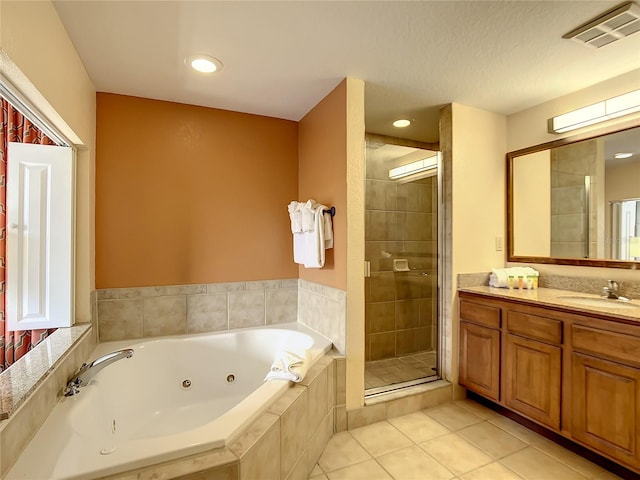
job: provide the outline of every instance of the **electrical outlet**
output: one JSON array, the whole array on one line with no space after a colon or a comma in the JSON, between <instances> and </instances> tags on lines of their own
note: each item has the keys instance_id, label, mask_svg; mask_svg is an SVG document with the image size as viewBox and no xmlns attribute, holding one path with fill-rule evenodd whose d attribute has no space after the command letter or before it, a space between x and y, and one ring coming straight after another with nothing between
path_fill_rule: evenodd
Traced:
<instances>
[{"instance_id":1,"label":"electrical outlet","mask_svg":"<svg viewBox=\"0 0 640 480\"><path fill-rule=\"evenodd\" d=\"M498 251L503 251L503 237L501 236L496 236L495 239L495 250Z\"/></svg>"}]
</instances>

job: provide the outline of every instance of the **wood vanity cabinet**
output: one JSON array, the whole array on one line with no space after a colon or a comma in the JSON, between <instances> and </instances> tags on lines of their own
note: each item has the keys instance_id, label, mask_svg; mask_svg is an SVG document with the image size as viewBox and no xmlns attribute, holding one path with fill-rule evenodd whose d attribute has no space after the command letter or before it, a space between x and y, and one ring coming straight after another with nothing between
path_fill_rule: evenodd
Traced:
<instances>
[{"instance_id":1,"label":"wood vanity cabinet","mask_svg":"<svg viewBox=\"0 0 640 480\"><path fill-rule=\"evenodd\" d=\"M562 321L506 307L506 327L503 333L504 345L503 372L502 381L504 388L504 402L506 406L555 430L560 430L562 351Z\"/></svg>"},{"instance_id":2,"label":"wood vanity cabinet","mask_svg":"<svg viewBox=\"0 0 640 480\"><path fill-rule=\"evenodd\" d=\"M534 304L460 291L460 385L493 401L636 472L640 472L640 325L601 315L573 312L565 308L539 307Z\"/></svg>"},{"instance_id":3,"label":"wood vanity cabinet","mask_svg":"<svg viewBox=\"0 0 640 480\"><path fill-rule=\"evenodd\" d=\"M500 339L501 309L490 302L479 303L472 301L460 300L460 355L459 378L460 384L494 401L499 401L500 383Z\"/></svg>"},{"instance_id":4,"label":"wood vanity cabinet","mask_svg":"<svg viewBox=\"0 0 640 480\"><path fill-rule=\"evenodd\" d=\"M640 327L620 324L599 325L603 322L584 321L571 326L572 351L570 355L571 381L571 437L608 456L632 467L636 470L640 470Z\"/></svg>"}]
</instances>

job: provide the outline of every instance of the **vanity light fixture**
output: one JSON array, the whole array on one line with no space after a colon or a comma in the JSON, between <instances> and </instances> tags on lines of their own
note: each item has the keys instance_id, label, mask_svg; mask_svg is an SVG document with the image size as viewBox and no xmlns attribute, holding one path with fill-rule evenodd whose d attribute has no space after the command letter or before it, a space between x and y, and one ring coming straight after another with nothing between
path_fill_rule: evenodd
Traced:
<instances>
[{"instance_id":1,"label":"vanity light fixture","mask_svg":"<svg viewBox=\"0 0 640 480\"><path fill-rule=\"evenodd\" d=\"M207 55L201 54L189 55L185 60L185 63L195 70L201 73L209 74L214 73L221 70L223 66L222 62L218 59Z\"/></svg>"},{"instance_id":2,"label":"vanity light fixture","mask_svg":"<svg viewBox=\"0 0 640 480\"><path fill-rule=\"evenodd\" d=\"M640 89L638 89L576 110L562 114L548 120L548 129L549 133L562 133L626 115L640 111Z\"/></svg>"},{"instance_id":3,"label":"vanity light fixture","mask_svg":"<svg viewBox=\"0 0 640 480\"><path fill-rule=\"evenodd\" d=\"M393 126L399 128L403 128L408 127L411 123L411 121L407 119L398 119L392 123Z\"/></svg>"},{"instance_id":4,"label":"vanity light fixture","mask_svg":"<svg viewBox=\"0 0 640 480\"><path fill-rule=\"evenodd\" d=\"M617 159L624 159L633 156L633 155L634 154L625 152L626 153L618 153L614 154L614 158Z\"/></svg>"},{"instance_id":5,"label":"vanity light fixture","mask_svg":"<svg viewBox=\"0 0 640 480\"><path fill-rule=\"evenodd\" d=\"M402 178L431 170L435 170L437 168L438 160L438 155L436 155L401 166L389 170L389 178L395 180Z\"/></svg>"},{"instance_id":6,"label":"vanity light fixture","mask_svg":"<svg viewBox=\"0 0 640 480\"><path fill-rule=\"evenodd\" d=\"M627 2L605 12L597 17L581 25L563 36L563 38L573 40L584 45L596 48L600 48L639 31L640 31L640 7L633 2Z\"/></svg>"}]
</instances>

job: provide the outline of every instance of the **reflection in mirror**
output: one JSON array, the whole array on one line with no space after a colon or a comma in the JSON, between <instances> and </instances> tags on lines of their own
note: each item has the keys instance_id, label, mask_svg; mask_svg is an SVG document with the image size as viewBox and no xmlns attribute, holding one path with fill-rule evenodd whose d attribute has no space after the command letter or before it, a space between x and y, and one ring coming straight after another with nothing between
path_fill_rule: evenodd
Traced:
<instances>
[{"instance_id":1,"label":"reflection in mirror","mask_svg":"<svg viewBox=\"0 0 640 480\"><path fill-rule=\"evenodd\" d=\"M640 153L640 126L577 141L563 140L507 154L509 175L509 261L536 261L542 263L554 263L624 267L640 260Z\"/></svg>"}]
</instances>

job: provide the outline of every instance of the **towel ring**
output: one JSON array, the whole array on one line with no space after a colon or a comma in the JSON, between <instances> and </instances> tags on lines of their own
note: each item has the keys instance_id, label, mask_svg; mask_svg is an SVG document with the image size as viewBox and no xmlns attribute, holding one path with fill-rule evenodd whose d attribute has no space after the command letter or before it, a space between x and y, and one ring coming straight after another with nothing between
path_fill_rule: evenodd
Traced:
<instances>
[{"instance_id":1,"label":"towel ring","mask_svg":"<svg viewBox=\"0 0 640 480\"><path fill-rule=\"evenodd\" d=\"M336 212L336 210L335 206L333 206L329 209L327 209L323 210L323 213L330 213L331 217L334 217Z\"/></svg>"}]
</instances>

